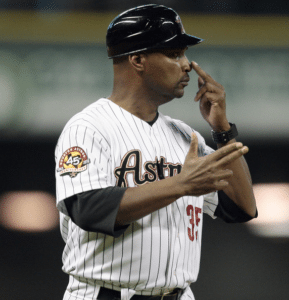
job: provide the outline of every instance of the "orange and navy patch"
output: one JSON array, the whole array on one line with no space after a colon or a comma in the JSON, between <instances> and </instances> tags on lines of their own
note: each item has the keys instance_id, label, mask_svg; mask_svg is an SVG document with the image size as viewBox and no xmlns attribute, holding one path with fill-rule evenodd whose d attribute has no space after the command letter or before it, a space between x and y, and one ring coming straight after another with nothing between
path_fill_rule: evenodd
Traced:
<instances>
[{"instance_id":1,"label":"orange and navy patch","mask_svg":"<svg viewBox=\"0 0 289 300\"><path fill-rule=\"evenodd\" d=\"M65 151L62 155L59 162L59 168L57 168L57 172L59 172L61 177L62 176L64 175L68 175L72 178L76 176L80 172L87 170L87 166L90 162L90 159L88 159L87 155L83 149L77 146L73 146Z\"/></svg>"}]
</instances>

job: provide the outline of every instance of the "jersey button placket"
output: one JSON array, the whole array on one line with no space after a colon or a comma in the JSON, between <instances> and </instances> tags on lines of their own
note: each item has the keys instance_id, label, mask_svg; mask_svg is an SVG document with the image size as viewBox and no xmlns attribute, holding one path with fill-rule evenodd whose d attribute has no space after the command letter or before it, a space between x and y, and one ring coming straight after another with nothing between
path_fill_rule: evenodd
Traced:
<instances>
[{"instance_id":1,"label":"jersey button placket","mask_svg":"<svg viewBox=\"0 0 289 300\"><path fill-rule=\"evenodd\" d=\"M153 125L151 129L151 136L152 142L154 146L155 151L155 155L156 163L160 162L161 156L165 157L165 153L161 143L161 138L159 135L158 131L156 127L156 124ZM159 170L158 168L158 172L160 179L163 179L163 170Z\"/></svg>"},{"instance_id":2,"label":"jersey button placket","mask_svg":"<svg viewBox=\"0 0 289 300\"><path fill-rule=\"evenodd\" d=\"M152 144L154 148L154 152L155 156L154 159L159 159L160 150L159 147L159 143L156 138L154 129L152 128L154 127L151 127L150 132L150 137Z\"/></svg>"}]
</instances>

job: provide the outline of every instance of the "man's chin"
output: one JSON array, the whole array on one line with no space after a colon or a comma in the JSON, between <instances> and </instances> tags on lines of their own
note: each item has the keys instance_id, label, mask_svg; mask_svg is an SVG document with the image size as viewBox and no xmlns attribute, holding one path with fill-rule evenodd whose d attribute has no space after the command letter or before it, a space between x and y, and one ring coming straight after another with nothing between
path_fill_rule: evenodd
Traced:
<instances>
[{"instance_id":1,"label":"man's chin","mask_svg":"<svg viewBox=\"0 0 289 300\"><path fill-rule=\"evenodd\" d=\"M174 99L178 98L182 98L184 94L184 89L177 89L176 91L175 89L173 93L167 95L165 101L159 105L161 105L167 103L173 100Z\"/></svg>"},{"instance_id":2,"label":"man's chin","mask_svg":"<svg viewBox=\"0 0 289 300\"><path fill-rule=\"evenodd\" d=\"M184 95L184 89L179 89L181 90L177 90L175 94L175 98L182 98Z\"/></svg>"}]
</instances>

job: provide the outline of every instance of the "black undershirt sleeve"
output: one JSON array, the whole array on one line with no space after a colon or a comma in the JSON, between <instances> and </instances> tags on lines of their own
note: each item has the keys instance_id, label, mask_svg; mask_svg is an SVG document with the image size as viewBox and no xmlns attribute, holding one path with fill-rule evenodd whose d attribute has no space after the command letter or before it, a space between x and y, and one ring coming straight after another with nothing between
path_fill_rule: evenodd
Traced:
<instances>
[{"instance_id":1,"label":"black undershirt sleeve","mask_svg":"<svg viewBox=\"0 0 289 300\"><path fill-rule=\"evenodd\" d=\"M75 224L85 231L98 232L115 237L122 235L129 225L119 227L115 229L115 221L118 211L120 202L127 188L121 188L116 186L102 189L97 189L74 195L64 200L69 216Z\"/></svg>"},{"instance_id":2,"label":"black undershirt sleeve","mask_svg":"<svg viewBox=\"0 0 289 300\"><path fill-rule=\"evenodd\" d=\"M218 191L218 195L219 201L218 205L215 211L215 216L216 216L224 220L225 222L230 223L240 223L247 222L258 216L258 212L256 210L256 214L254 218L249 215L238 206L236 205L234 201L229 198L223 191Z\"/></svg>"},{"instance_id":3,"label":"black undershirt sleeve","mask_svg":"<svg viewBox=\"0 0 289 300\"><path fill-rule=\"evenodd\" d=\"M94 232L98 232L115 237L122 235L129 225L119 227L115 229L115 221L118 211L120 202L127 188L113 187L108 187L108 188L93 190L74 195L64 200L68 213L74 223L84 230ZM229 223L240 223L249 221L253 218L236 205L223 191L218 191L219 202L214 215ZM256 212L255 219L258 215L258 212Z\"/></svg>"}]
</instances>

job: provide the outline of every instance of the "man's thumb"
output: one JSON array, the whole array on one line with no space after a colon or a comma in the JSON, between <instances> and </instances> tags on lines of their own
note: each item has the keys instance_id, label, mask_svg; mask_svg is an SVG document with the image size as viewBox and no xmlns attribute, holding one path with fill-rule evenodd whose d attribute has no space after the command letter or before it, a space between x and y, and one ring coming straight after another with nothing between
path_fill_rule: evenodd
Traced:
<instances>
[{"instance_id":1,"label":"man's thumb","mask_svg":"<svg viewBox=\"0 0 289 300\"><path fill-rule=\"evenodd\" d=\"M196 133L193 132L191 135L191 141L189 150L188 155L192 158L198 158L198 139Z\"/></svg>"}]
</instances>

